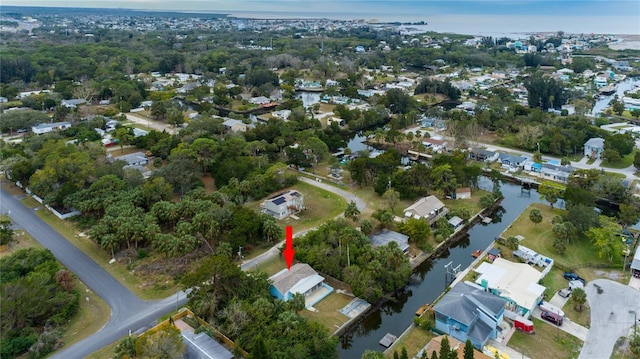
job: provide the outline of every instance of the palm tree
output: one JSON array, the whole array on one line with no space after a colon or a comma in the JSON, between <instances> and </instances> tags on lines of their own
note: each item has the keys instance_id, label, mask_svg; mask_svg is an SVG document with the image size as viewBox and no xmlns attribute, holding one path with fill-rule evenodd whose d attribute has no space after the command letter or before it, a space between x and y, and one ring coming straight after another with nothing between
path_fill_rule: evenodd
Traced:
<instances>
[{"instance_id":1,"label":"palm tree","mask_svg":"<svg viewBox=\"0 0 640 359\"><path fill-rule=\"evenodd\" d=\"M571 295L574 303L574 307L576 311L580 312L584 309L584 305L586 302L586 292L581 288L574 288Z\"/></svg>"},{"instance_id":2,"label":"palm tree","mask_svg":"<svg viewBox=\"0 0 640 359\"><path fill-rule=\"evenodd\" d=\"M272 242L282 238L282 233L283 233L282 229L276 222L274 218L269 216L265 216L262 225L263 235L268 242Z\"/></svg>"},{"instance_id":3,"label":"palm tree","mask_svg":"<svg viewBox=\"0 0 640 359\"><path fill-rule=\"evenodd\" d=\"M358 221L358 217L361 213L358 209L356 203L352 200L347 206L344 213L344 216L356 222Z\"/></svg>"},{"instance_id":4,"label":"palm tree","mask_svg":"<svg viewBox=\"0 0 640 359\"><path fill-rule=\"evenodd\" d=\"M294 293L292 297L287 303L289 307L289 309L296 313L300 312L301 310L305 309L306 305L305 297L304 294L300 293Z\"/></svg>"}]
</instances>

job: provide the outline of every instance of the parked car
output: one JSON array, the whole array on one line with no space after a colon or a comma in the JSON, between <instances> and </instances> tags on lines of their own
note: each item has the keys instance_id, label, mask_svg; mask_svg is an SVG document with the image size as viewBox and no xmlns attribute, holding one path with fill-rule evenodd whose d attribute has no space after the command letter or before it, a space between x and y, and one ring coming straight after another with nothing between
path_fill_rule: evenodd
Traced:
<instances>
[{"instance_id":1,"label":"parked car","mask_svg":"<svg viewBox=\"0 0 640 359\"><path fill-rule=\"evenodd\" d=\"M558 293L561 297L568 298L571 294L571 288L564 288L560 290L559 289Z\"/></svg>"},{"instance_id":2,"label":"parked car","mask_svg":"<svg viewBox=\"0 0 640 359\"><path fill-rule=\"evenodd\" d=\"M558 326L561 326L563 322L563 317L562 317L557 314L551 312L545 311L544 310L541 314L541 318L554 324Z\"/></svg>"},{"instance_id":3,"label":"parked car","mask_svg":"<svg viewBox=\"0 0 640 359\"><path fill-rule=\"evenodd\" d=\"M564 272L564 278L570 281L572 281L576 280L581 281L584 285L585 281L585 280L575 273L573 272Z\"/></svg>"}]
</instances>

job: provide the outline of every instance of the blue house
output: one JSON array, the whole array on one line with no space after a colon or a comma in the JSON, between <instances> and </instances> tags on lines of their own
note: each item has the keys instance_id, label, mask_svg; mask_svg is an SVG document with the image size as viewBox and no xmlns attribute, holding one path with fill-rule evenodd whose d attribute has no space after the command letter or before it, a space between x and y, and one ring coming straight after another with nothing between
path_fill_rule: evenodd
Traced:
<instances>
[{"instance_id":1,"label":"blue house","mask_svg":"<svg viewBox=\"0 0 640 359\"><path fill-rule=\"evenodd\" d=\"M485 291L475 286L461 282L453 286L447 294L438 301L434 308L436 323L436 329L463 342L470 339L475 348L482 349L488 340L496 338L499 325L502 321L505 308L506 300Z\"/></svg>"},{"instance_id":2,"label":"blue house","mask_svg":"<svg viewBox=\"0 0 640 359\"><path fill-rule=\"evenodd\" d=\"M595 159L599 159L604 148L604 138L590 138L584 145L584 155L591 158Z\"/></svg>"},{"instance_id":3,"label":"blue house","mask_svg":"<svg viewBox=\"0 0 640 359\"><path fill-rule=\"evenodd\" d=\"M332 292L333 288L324 283L324 277L320 276L312 267L304 263L298 263L290 267L290 270L284 269L269 278L272 283L270 287L270 294L276 298L286 302L292 299L294 294L299 293L305 296L306 307L309 307L321 300Z\"/></svg>"}]
</instances>

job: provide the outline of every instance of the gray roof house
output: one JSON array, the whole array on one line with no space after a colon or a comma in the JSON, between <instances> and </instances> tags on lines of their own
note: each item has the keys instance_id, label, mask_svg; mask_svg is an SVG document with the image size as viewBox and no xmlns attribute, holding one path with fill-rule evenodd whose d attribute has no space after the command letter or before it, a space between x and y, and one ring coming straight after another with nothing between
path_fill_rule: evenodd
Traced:
<instances>
[{"instance_id":1,"label":"gray roof house","mask_svg":"<svg viewBox=\"0 0 640 359\"><path fill-rule=\"evenodd\" d=\"M409 236L405 235L401 233L385 229L385 230L370 236L372 245L374 248L386 245L391 242L395 242L404 254L408 251L409 247Z\"/></svg>"},{"instance_id":2,"label":"gray roof house","mask_svg":"<svg viewBox=\"0 0 640 359\"><path fill-rule=\"evenodd\" d=\"M498 156L498 160L504 165L505 165L518 168L523 168L524 164L527 159L526 157L513 155L505 153L500 153Z\"/></svg>"},{"instance_id":3,"label":"gray roof house","mask_svg":"<svg viewBox=\"0 0 640 359\"><path fill-rule=\"evenodd\" d=\"M187 351L185 357L187 359L233 359L234 355L222 345L203 332L196 334L189 330L186 330L181 332Z\"/></svg>"},{"instance_id":4,"label":"gray roof house","mask_svg":"<svg viewBox=\"0 0 640 359\"><path fill-rule=\"evenodd\" d=\"M444 333L464 342L469 339L476 348L482 349L488 340L496 338L499 325L502 321L505 309L506 300L486 292L482 288L463 282L459 282L435 304L434 309L437 329Z\"/></svg>"},{"instance_id":5,"label":"gray roof house","mask_svg":"<svg viewBox=\"0 0 640 359\"><path fill-rule=\"evenodd\" d=\"M75 108L79 105L87 103L85 99L70 99L68 100L63 100L61 101L61 105L66 107L69 108Z\"/></svg>"},{"instance_id":6,"label":"gray roof house","mask_svg":"<svg viewBox=\"0 0 640 359\"><path fill-rule=\"evenodd\" d=\"M121 160L126 162L128 164L124 166L143 166L148 164L148 159L146 155L144 153L140 152L135 152L133 153L121 156L115 157L114 160Z\"/></svg>"},{"instance_id":7,"label":"gray roof house","mask_svg":"<svg viewBox=\"0 0 640 359\"><path fill-rule=\"evenodd\" d=\"M601 154L604 149L604 138L590 138L584 145L584 155L590 158L599 159Z\"/></svg>"},{"instance_id":8,"label":"gray roof house","mask_svg":"<svg viewBox=\"0 0 640 359\"><path fill-rule=\"evenodd\" d=\"M540 172L542 177L556 181L563 182L567 182L568 178L575 168L568 166L557 165L549 163L542 163Z\"/></svg>"}]
</instances>

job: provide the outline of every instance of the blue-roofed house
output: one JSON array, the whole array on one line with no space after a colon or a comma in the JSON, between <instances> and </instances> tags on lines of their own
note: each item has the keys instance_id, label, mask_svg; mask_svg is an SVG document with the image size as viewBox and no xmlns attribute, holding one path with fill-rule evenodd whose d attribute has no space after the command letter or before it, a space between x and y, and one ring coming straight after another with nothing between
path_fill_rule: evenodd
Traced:
<instances>
[{"instance_id":1,"label":"blue-roofed house","mask_svg":"<svg viewBox=\"0 0 640 359\"><path fill-rule=\"evenodd\" d=\"M604 148L604 138L590 138L584 145L584 155L591 158L595 159L599 159Z\"/></svg>"},{"instance_id":2,"label":"blue-roofed house","mask_svg":"<svg viewBox=\"0 0 640 359\"><path fill-rule=\"evenodd\" d=\"M295 190L290 190L272 197L266 200L261 204L262 212L278 219L283 219L304 209L305 209L304 202L304 196L299 192Z\"/></svg>"},{"instance_id":3,"label":"blue-roofed house","mask_svg":"<svg viewBox=\"0 0 640 359\"><path fill-rule=\"evenodd\" d=\"M470 339L475 348L482 349L488 340L496 338L499 326L502 321L507 301L499 297L487 292L476 286L461 282L452 287L434 306L436 329L463 342Z\"/></svg>"}]
</instances>

